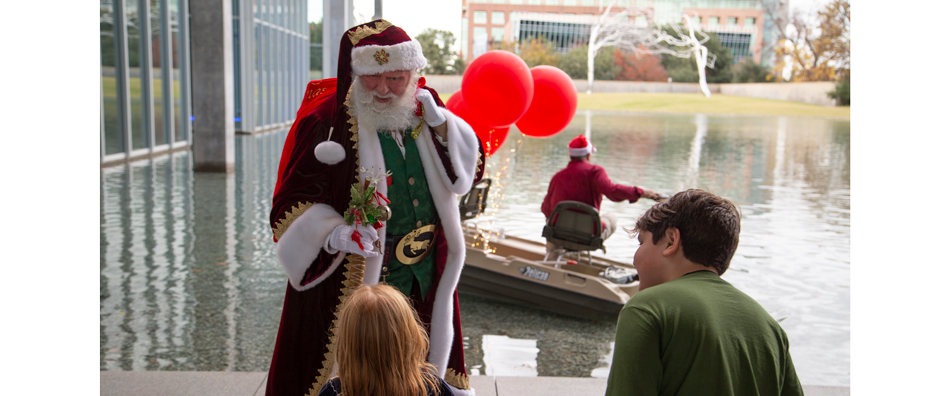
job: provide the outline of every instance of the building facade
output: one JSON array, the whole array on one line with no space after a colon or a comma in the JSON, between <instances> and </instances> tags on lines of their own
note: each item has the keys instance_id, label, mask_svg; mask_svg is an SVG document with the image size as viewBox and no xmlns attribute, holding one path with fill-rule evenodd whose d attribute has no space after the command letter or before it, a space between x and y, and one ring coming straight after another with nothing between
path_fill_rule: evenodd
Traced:
<instances>
[{"instance_id":1,"label":"building facade","mask_svg":"<svg viewBox=\"0 0 950 396\"><path fill-rule=\"evenodd\" d=\"M553 42L557 51L567 53L573 46L588 44L590 35L590 28L611 3L607 0L462 0L461 53L467 63L499 42L521 42L541 35ZM787 0L616 0L612 10L628 7L640 7L652 11L653 21L639 15L633 23L643 26L653 23L659 25L682 23L683 14L689 15L694 26L706 32L716 33L725 48L729 48L733 55L735 64L747 58L764 65L772 65L772 47L778 39L778 26L785 25L781 21L787 13Z\"/></svg>"},{"instance_id":2,"label":"building facade","mask_svg":"<svg viewBox=\"0 0 950 396\"><path fill-rule=\"evenodd\" d=\"M190 58L189 0L100 0L100 63L101 67L100 122L100 159L102 164L120 162L187 147L192 144L192 116ZM234 125L237 132L251 133L291 125L308 81L310 48L307 18L307 0L218 0L231 2L233 46L229 51L233 55L234 101Z\"/></svg>"},{"instance_id":3,"label":"building facade","mask_svg":"<svg viewBox=\"0 0 950 396\"><path fill-rule=\"evenodd\" d=\"M188 0L100 0L100 63L101 67L100 98L100 158L103 163L128 159L188 146L190 139L189 48L187 18Z\"/></svg>"}]
</instances>

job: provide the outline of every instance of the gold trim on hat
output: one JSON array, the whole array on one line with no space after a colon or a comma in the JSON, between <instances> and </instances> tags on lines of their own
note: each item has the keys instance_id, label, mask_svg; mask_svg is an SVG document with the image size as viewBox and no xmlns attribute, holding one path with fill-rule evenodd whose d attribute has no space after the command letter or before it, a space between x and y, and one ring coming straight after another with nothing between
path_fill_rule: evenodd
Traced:
<instances>
[{"instance_id":1,"label":"gold trim on hat","mask_svg":"<svg viewBox=\"0 0 950 396\"><path fill-rule=\"evenodd\" d=\"M349 31L347 34L353 46L363 39L372 35L377 34L394 25L386 20L381 20L376 22L374 29L368 26L362 26L358 27L353 31Z\"/></svg>"}]
</instances>

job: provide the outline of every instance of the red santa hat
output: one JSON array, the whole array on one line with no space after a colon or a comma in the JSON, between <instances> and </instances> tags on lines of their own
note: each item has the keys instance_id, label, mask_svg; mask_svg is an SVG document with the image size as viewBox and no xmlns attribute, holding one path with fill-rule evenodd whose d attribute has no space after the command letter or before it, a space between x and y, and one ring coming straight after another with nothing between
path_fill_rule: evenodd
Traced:
<instances>
[{"instance_id":1,"label":"red santa hat","mask_svg":"<svg viewBox=\"0 0 950 396\"><path fill-rule=\"evenodd\" d=\"M342 109L345 97L353 81L352 74L361 75L368 75L401 70L417 70L425 67L428 63L423 55L421 46L418 41L414 40L402 29L383 19L379 19L347 29L341 40L337 73L337 101L338 109ZM345 159L345 153L341 145L329 140L317 145L314 150L315 157L323 163L335 164Z\"/></svg>"},{"instance_id":2,"label":"red santa hat","mask_svg":"<svg viewBox=\"0 0 950 396\"><path fill-rule=\"evenodd\" d=\"M569 155L572 157L580 157L585 156L595 151L596 151L591 143L585 136L581 134L572 140L569 144Z\"/></svg>"},{"instance_id":3,"label":"red santa hat","mask_svg":"<svg viewBox=\"0 0 950 396\"><path fill-rule=\"evenodd\" d=\"M351 59L352 71L359 75L369 75L400 70L417 70L425 67L427 62L424 56L419 42L411 39L404 30L385 20L380 19L357 27L347 32L348 38L353 46L351 53Z\"/></svg>"}]
</instances>

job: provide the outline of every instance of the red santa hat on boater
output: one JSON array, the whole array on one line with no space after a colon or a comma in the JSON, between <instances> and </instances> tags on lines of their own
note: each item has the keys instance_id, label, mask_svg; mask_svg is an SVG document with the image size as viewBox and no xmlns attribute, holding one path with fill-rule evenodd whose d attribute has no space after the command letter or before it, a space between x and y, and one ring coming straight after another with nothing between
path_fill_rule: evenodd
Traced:
<instances>
[{"instance_id":1,"label":"red santa hat on boater","mask_svg":"<svg viewBox=\"0 0 950 396\"><path fill-rule=\"evenodd\" d=\"M341 40L337 76L337 95L338 109L342 109L346 94L354 80L352 74L361 75L369 75L402 70L416 70L424 68L427 63L418 40L414 40L402 29L383 19L379 19L348 29ZM335 164L345 159L345 151L339 143L328 140L317 145L314 151L316 158L322 163Z\"/></svg>"},{"instance_id":2,"label":"red santa hat on boater","mask_svg":"<svg viewBox=\"0 0 950 396\"><path fill-rule=\"evenodd\" d=\"M585 136L581 134L572 140L569 144L569 155L572 157L580 157L585 156L593 152L596 152L596 150L591 143Z\"/></svg>"}]
</instances>

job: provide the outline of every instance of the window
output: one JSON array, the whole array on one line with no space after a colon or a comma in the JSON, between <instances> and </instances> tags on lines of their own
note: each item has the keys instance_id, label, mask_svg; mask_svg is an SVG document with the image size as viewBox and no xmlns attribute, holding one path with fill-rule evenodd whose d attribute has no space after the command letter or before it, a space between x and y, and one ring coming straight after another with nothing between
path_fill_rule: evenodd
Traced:
<instances>
[{"instance_id":1,"label":"window","mask_svg":"<svg viewBox=\"0 0 950 396\"><path fill-rule=\"evenodd\" d=\"M738 24L738 18L736 17L728 17L727 20L727 25L733 26Z\"/></svg>"},{"instance_id":2,"label":"window","mask_svg":"<svg viewBox=\"0 0 950 396\"><path fill-rule=\"evenodd\" d=\"M595 0L581 0L581 5L584 6L595 6L596 4Z\"/></svg>"},{"instance_id":3,"label":"window","mask_svg":"<svg viewBox=\"0 0 950 396\"><path fill-rule=\"evenodd\" d=\"M558 0L545 0L545 4L551 6L555 6L560 5L560 1Z\"/></svg>"},{"instance_id":4,"label":"window","mask_svg":"<svg viewBox=\"0 0 950 396\"><path fill-rule=\"evenodd\" d=\"M482 36L487 36L487 28L483 27L474 27L473 30L473 39L477 39Z\"/></svg>"},{"instance_id":5,"label":"window","mask_svg":"<svg viewBox=\"0 0 950 396\"><path fill-rule=\"evenodd\" d=\"M719 21L719 17L707 17L707 26L717 26L720 24Z\"/></svg>"},{"instance_id":6,"label":"window","mask_svg":"<svg viewBox=\"0 0 950 396\"><path fill-rule=\"evenodd\" d=\"M563 3L564 6L577 6L577 0L564 0Z\"/></svg>"},{"instance_id":7,"label":"window","mask_svg":"<svg viewBox=\"0 0 950 396\"><path fill-rule=\"evenodd\" d=\"M691 19L692 26L697 29L700 25L701 27L701 18L698 16L693 16Z\"/></svg>"},{"instance_id":8,"label":"window","mask_svg":"<svg viewBox=\"0 0 950 396\"><path fill-rule=\"evenodd\" d=\"M505 13L502 11L493 11L491 15L491 24L496 25L504 25L505 23Z\"/></svg>"},{"instance_id":9,"label":"window","mask_svg":"<svg viewBox=\"0 0 950 396\"><path fill-rule=\"evenodd\" d=\"M753 17L746 17L744 22L745 26L754 26L755 24L755 18Z\"/></svg>"},{"instance_id":10,"label":"window","mask_svg":"<svg viewBox=\"0 0 950 396\"><path fill-rule=\"evenodd\" d=\"M541 0L528 0L528 5L541 5Z\"/></svg>"},{"instance_id":11,"label":"window","mask_svg":"<svg viewBox=\"0 0 950 396\"><path fill-rule=\"evenodd\" d=\"M491 30L491 36L493 41L498 42L499 42L503 41L504 35L504 28L497 27L493 27Z\"/></svg>"},{"instance_id":12,"label":"window","mask_svg":"<svg viewBox=\"0 0 950 396\"><path fill-rule=\"evenodd\" d=\"M524 4L524 0L509 0L509 4L515 4L517 5Z\"/></svg>"},{"instance_id":13,"label":"window","mask_svg":"<svg viewBox=\"0 0 950 396\"><path fill-rule=\"evenodd\" d=\"M505 4L506 2L506 0L492 0L492 3L495 4Z\"/></svg>"},{"instance_id":14,"label":"window","mask_svg":"<svg viewBox=\"0 0 950 396\"><path fill-rule=\"evenodd\" d=\"M462 26L460 36L460 44L462 56L463 61L467 57L468 43L469 43L468 36L468 19L461 19Z\"/></svg>"},{"instance_id":15,"label":"window","mask_svg":"<svg viewBox=\"0 0 950 396\"><path fill-rule=\"evenodd\" d=\"M483 24L487 23L487 12L485 11L475 11L474 14L474 21L472 21L476 24Z\"/></svg>"}]
</instances>

